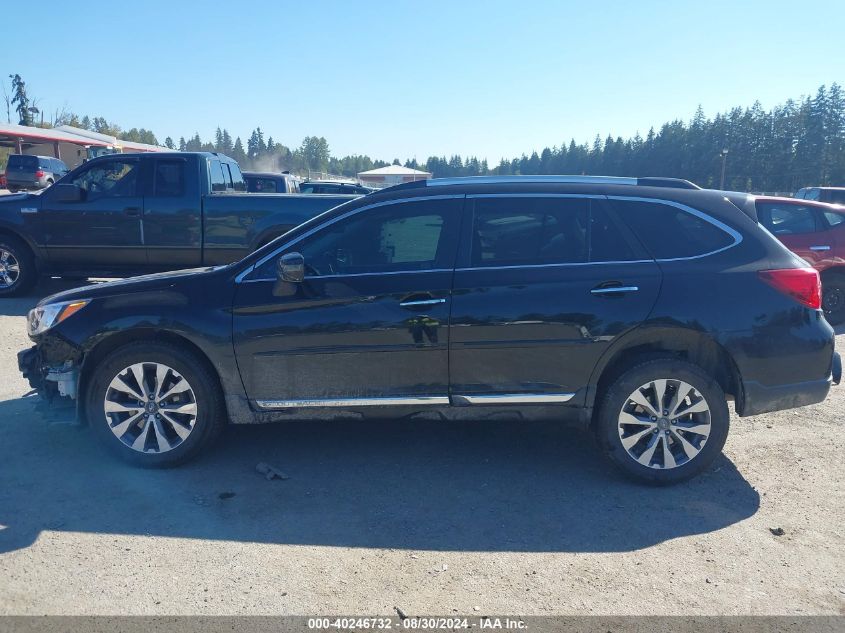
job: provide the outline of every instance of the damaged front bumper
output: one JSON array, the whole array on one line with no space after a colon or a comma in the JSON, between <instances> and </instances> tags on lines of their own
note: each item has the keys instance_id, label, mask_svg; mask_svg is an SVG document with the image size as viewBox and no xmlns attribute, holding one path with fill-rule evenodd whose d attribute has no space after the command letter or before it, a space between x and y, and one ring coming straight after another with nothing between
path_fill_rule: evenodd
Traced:
<instances>
[{"instance_id":1,"label":"damaged front bumper","mask_svg":"<svg viewBox=\"0 0 845 633\"><path fill-rule=\"evenodd\" d=\"M67 360L62 363L54 364L46 362L40 349L36 346L18 353L18 367L20 372L28 381L31 387L49 402L53 401L57 396L69 398L73 400L77 399L79 376L79 368L72 360Z\"/></svg>"}]
</instances>

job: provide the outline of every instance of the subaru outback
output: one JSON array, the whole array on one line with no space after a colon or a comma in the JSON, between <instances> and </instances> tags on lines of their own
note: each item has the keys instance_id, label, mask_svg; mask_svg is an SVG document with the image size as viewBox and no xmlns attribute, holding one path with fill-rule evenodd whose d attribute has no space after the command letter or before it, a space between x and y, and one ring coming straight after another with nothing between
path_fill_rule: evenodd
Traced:
<instances>
[{"instance_id":1,"label":"subaru outback","mask_svg":"<svg viewBox=\"0 0 845 633\"><path fill-rule=\"evenodd\" d=\"M445 417L482 417L491 412L548 417L590 429L610 461L634 479L670 484L700 473L720 454L729 432L729 401L742 417L821 402L842 372L832 329L822 313L819 276L722 192L702 190L687 181L653 178L525 176L430 180L404 184L345 203L305 223L235 264L155 275L70 290L44 299L29 314L28 329L36 346L19 354L19 369L48 400L74 399L77 412L110 450L141 466L171 466L204 450L227 424L251 424L345 411L406 414L429 409Z\"/></svg>"}]
</instances>

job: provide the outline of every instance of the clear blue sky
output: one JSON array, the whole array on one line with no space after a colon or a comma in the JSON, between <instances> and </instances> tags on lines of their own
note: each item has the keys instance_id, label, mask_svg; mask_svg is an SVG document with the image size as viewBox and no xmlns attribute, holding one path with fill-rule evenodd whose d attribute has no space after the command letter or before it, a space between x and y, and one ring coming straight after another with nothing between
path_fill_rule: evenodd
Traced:
<instances>
[{"instance_id":1,"label":"clear blue sky","mask_svg":"<svg viewBox=\"0 0 845 633\"><path fill-rule=\"evenodd\" d=\"M27 2L5 2L2 12L3 34L0 74L20 73L47 112L65 106L73 112L103 117L122 126L151 128L160 139L198 134L208 141L218 124L244 139L256 125L285 145L297 147L305 135L326 136L334 155L361 153L384 159L458 154L482 156L494 161L570 140L591 141L596 134L629 136L674 118L690 119L699 103L709 117L734 105L750 105L758 99L766 108L814 92L820 84L845 83L844 0L735 2L580 1L518 2L369 1L365 2L214 2L145 0L141 2L41 2L34 14Z\"/></svg>"}]
</instances>

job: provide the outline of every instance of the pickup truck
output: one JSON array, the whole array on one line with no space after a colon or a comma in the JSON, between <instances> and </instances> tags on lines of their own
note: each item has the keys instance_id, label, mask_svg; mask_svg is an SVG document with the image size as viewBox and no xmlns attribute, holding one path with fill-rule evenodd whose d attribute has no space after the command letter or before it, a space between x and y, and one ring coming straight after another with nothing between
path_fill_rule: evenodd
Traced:
<instances>
[{"instance_id":1,"label":"pickup truck","mask_svg":"<svg viewBox=\"0 0 845 633\"><path fill-rule=\"evenodd\" d=\"M64 277L120 277L180 269L232 263L312 217L359 196L351 195L249 195L237 162L221 154L174 152L168 153L120 154L98 157L80 165L42 193L0 196L0 298L22 294L34 285L40 275Z\"/></svg>"}]
</instances>

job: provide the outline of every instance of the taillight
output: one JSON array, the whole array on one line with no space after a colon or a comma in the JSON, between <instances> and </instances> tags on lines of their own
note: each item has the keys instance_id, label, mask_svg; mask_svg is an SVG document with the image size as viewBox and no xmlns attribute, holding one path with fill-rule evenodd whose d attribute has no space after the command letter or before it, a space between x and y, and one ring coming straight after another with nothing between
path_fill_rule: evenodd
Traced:
<instances>
[{"instance_id":1,"label":"taillight","mask_svg":"<svg viewBox=\"0 0 845 633\"><path fill-rule=\"evenodd\" d=\"M35 177L40 178L44 177L45 173L45 172L41 170L37 170L35 173Z\"/></svg>"},{"instance_id":2,"label":"taillight","mask_svg":"<svg viewBox=\"0 0 845 633\"><path fill-rule=\"evenodd\" d=\"M821 285L819 273L814 268L798 268L794 269L767 270L758 272L761 279L779 291L791 297L808 308L821 309Z\"/></svg>"}]
</instances>

